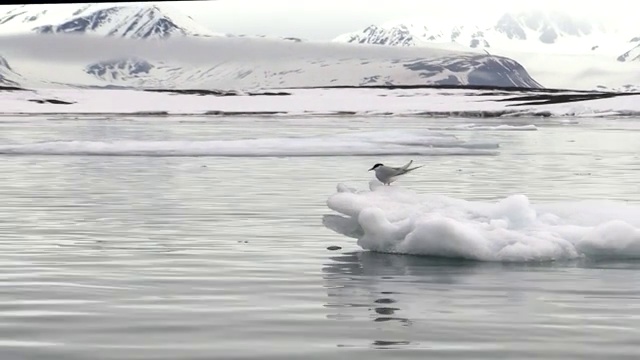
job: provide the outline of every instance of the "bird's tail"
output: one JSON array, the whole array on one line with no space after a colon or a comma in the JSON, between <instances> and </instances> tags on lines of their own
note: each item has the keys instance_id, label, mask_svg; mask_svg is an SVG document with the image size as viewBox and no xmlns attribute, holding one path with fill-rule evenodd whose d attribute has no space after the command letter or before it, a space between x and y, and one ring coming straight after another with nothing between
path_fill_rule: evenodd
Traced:
<instances>
[{"instance_id":1,"label":"bird's tail","mask_svg":"<svg viewBox=\"0 0 640 360\"><path fill-rule=\"evenodd\" d=\"M408 168L404 170L404 173L407 173L414 170L422 167L426 165L419 165L421 166L417 166L412 168Z\"/></svg>"},{"instance_id":2,"label":"bird's tail","mask_svg":"<svg viewBox=\"0 0 640 360\"><path fill-rule=\"evenodd\" d=\"M410 160L407 164L402 167L401 168L402 171L406 171L409 167L412 164L413 160Z\"/></svg>"}]
</instances>

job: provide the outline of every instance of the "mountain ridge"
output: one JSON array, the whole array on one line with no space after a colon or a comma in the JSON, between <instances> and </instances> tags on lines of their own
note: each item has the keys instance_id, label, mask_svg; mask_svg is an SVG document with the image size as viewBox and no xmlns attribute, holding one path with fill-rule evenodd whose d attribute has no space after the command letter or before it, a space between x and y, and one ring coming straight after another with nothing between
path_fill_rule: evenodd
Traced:
<instances>
[{"instance_id":1,"label":"mountain ridge","mask_svg":"<svg viewBox=\"0 0 640 360\"><path fill-rule=\"evenodd\" d=\"M309 43L286 40L268 40L257 38L243 38L225 37L186 42L178 38L163 40L162 46L150 45L146 47L127 41L124 45L136 47L136 56L106 57L110 50L101 50L101 54L80 54L85 59L93 58L97 60L78 60L65 53L63 61L51 61L39 56L37 52L26 52L29 57L7 58L8 63L31 84L25 86L42 86L66 83L73 86L112 86L166 88L196 87L205 88L266 88L284 86L361 85L437 84L542 87L517 61L503 57L426 48L412 48L400 49L329 43ZM80 39L70 34L44 35L32 34L37 38L48 36L46 43L53 47L63 49L74 48L70 44L85 44L101 49L101 38L109 45L123 40L94 37ZM267 50L271 53L248 58L245 55ZM201 60L184 54L194 54L202 49L211 49L198 55ZM226 49L224 55L216 57L216 49Z\"/></svg>"},{"instance_id":2,"label":"mountain ridge","mask_svg":"<svg viewBox=\"0 0 640 360\"><path fill-rule=\"evenodd\" d=\"M331 41L344 43L371 44L375 46L410 47L436 47L472 52L478 54L486 53L508 57L523 65L531 75L546 86L563 88L629 91L640 87L640 32L624 24L599 22L555 12L537 12L505 13L490 19L473 19L463 22L455 18L436 19L432 21L421 19L396 20L367 26L360 30L339 35Z\"/></svg>"},{"instance_id":3,"label":"mountain ridge","mask_svg":"<svg viewBox=\"0 0 640 360\"><path fill-rule=\"evenodd\" d=\"M592 53L605 54L615 59L636 45L629 42L632 32L614 27L608 29L601 22L589 21L557 12L531 11L527 12L507 12L493 20L486 20L481 23L468 22L461 25L454 22L448 22L424 20L404 20L390 21L379 25L373 24L361 30L339 35L332 40L336 42L359 43L396 46L424 46L434 44L456 44L471 50L489 49L497 53L504 49L533 52L587 54Z\"/></svg>"},{"instance_id":4,"label":"mountain ridge","mask_svg":"<svg viewBox=\"0 0 640 360\"><path fill-rule=\"evenodd\" d=\"M344 50L329 44L311 44L298 38L269 39L262 43L258 36L250 37L223 35L204 28L191 18L169 7L142 3L104 4L23 5L0 15L0 34L26 33L36 36L53 36L46 44L61 36L80 35L141 40L169 40L183 37L222 38L226 41L207 43L200 46L219 46L228 50L231 46L246 49L234 59L210 60L211 64L194 64L171 60L171 54L146 56L140 54L101 56L78 65L69 63L56 64L56 71L43 71L41 60L6 59L13 66L2 79L40 84L69 84L75 86L178 87L193 84L204 87L272 87L286 85L309 86L334 85L394 85L405 84L518 86L540 88L544 86L529 75L524 67L516 61L507 57L434 46L413 54L391 50L378 55L366 55L372 49L365 47L350 47L348 56L336 55ZM266 47L267 41L276 48L299 57L276 62L264 59L262 51L277 52ZM68 44L62 48L72 51L74 47Z\"/></svg>"},{"instance_id":5,"label":"mountain ridge","mask_svg":"<svg viewBox=\"0 0 640 360\"><path fill-rule=\"evenodd\" d=\"M0 33L34 32L39 33L92 33L100 35L147 39L158 38L165 38L173 35L192 36L218 36L222 35L205 28L190 17L185 15L165 4L123 3L111 4L71 4L51 5L23 5L9 11L0 17ZM57 9L53 10L54 5Z\"/></svg>"}]
</instances>

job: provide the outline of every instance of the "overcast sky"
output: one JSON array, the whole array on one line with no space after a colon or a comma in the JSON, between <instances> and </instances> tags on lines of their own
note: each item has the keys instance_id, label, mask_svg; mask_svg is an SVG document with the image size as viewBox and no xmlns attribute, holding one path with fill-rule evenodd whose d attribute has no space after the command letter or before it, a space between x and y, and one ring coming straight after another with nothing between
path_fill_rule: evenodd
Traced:
<instances>
[{"instance_id":1,"label":"overcast sky","mask_svg":"<svg viewBox=\"0 0 640 360\"><path fill-rule=\"evenodd\" d=\"M311 40L330 40L342 33L359 30L371 24L378 24L394 20L427 18L425 19L463 22L479 18L488 19L495 18L505 12L532 9L560 10L572 15L583 16L616 23L634 21L640 7L635 1L619 0L582 0L578 2L563 0L484 0L480 1L468 0L463 1L427 0L393 0L389 1L355 0L217 0L213 1L167 2L218 32L241 34L258 34L278 36L296 36Z\"/></svg>"},{"instance_id":2,"label":"overcast sky","mask_svg":"<svg viewBox=\"0 0 640 360\"><path fill-rule=\"evenodd\" d=\"M435 0L396 0L384 1L362 0L214 0L210 1L186 1L164 2L190 16L203 25L217 32L236 34L282 36L293 36L311 40L330 40L343 33L360 30L369 25L408 19L451 22L462 25L466 22L491 21L507 11L528 10L534 8L545 10L560 10L572 15L592 18L605 21L617 26L626 23L634 24L640 5L640 1L624 0L583 0L579 1L557 0L459 0L455 1ZM0 12L9 8L14 6L0 6ZM636 26L640 35L640 25Z\"/></svg>"}]
</instances>

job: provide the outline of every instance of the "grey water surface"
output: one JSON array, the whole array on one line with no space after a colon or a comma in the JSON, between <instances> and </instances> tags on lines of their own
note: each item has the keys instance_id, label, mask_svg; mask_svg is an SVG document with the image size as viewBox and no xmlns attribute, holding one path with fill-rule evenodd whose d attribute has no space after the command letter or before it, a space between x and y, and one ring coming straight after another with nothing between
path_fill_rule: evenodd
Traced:
<instances>
[{"instance_id":1,"label":"grey water surface","mask_svg":"<svg viewBox=\"0 0 640 360\"><path fill-rule=\"evenodd\" d=\"M366 190L372 173L366 171L376 162L401 165L410 159L426 166L393 184L424 193L435 192L458 198L491 200L522 192L533 202L549 200L608 199L640 204L640 119L473 119L390 117L246 117L92 117L44 116L0 117L0 145L64 141L131 141L129 147L145 141L192 141L299 136L398 129L433 129L465 139L480 139L499 142L498 155L253 157L177 156L113 156L78 154L48 154L46 149L28 154L0 154L0 359L391 359L637 359L640 354L640 260L577 261L534 264L501 264L364 252L352 240L322 226L322 215L330 212L325 203L340 182ZM489 125L537 125L537 131L455 130L450 127L470 123Z\"/></svg>"}]
</instances>

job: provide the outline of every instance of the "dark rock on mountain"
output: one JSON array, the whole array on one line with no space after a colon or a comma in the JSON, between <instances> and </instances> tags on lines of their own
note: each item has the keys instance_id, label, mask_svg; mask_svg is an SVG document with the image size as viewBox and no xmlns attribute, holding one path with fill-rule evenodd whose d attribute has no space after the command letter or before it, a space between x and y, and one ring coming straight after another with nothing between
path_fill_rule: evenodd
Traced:
<instances>
[{"instance_id":1,"label":"dark rock on mountain","mask_svg":"<svg viewBox=\"0 0 640 360\"><path fill-rule=\"evenodd\" d=\"M447 72L467 74L466 83L462 77L452 75L434 82L435 84L444 85L494 86L501 87L515 87L542 88L542 86L529 75L522 65L511 59L497 56L475 55L476 56L458 57L450 57L436 61L426 60L417 61L403 65L411 70L419 72L421 77L426 78L439 77L442 73Z\"/></svg>"},{"instance_id":2,"label":"dark rock on mountain","mask_svg":"<svg viewBox=\"0 0 640 360\"><path fill-rule=\"evenodd\" d=\"M11 67L8 62L4 57L0 56L0 85L5 85L14 86L19 84L10 78L17 76Z\"/></svg>"},{"instance_id":3,"label":"dark rock on mountain","mask_svg":"<svg viewBox=\"0 0 640 360\"><path fill-rule=\"evenodd\" d=\"M93 33L99 35L123 37L141 39L148 39L153 38L158 39L167 38L171 36L204 35L197 31L201 30L200 26L188 16L164 10L155 5L146 6L132 5L121 5L123 6L100 7L85 6L73 12L73 16L61 22L32 27L32 31L39 33ZM7 23L12 20L18 15L27 16L29 9L27 5L25 11L1 19ZM40 17L46 15L45 10L39 13ZM205 35L210 35L205 29Z\"/></svg>"},{"instance_id":4,"label":"dark rock on mountain","mask_svg":"<svg viewBox=\"0 0 640 360\"><path fill-rule=\"evenodd\" d=\"M57 25L46 25L37 27L32 30L38 33L57 33L61 32L66 33L84 33L90 31L94 31L105 24L106 22L110 20L111 16L118 13L122 8L114 7L94 12L88 15L75 18Z\"/></svg>"},{"instance_id":5,"label":"dark rock on mountain","mask_svg":"<svg viewBox=\"0 0 640 360\"><path fill-rule=\"evenodd\" d=\"M408 28L404 26L393 27L392 29L387 29L373 25L363 29L362 33L355 35L345 42L356 43L398 46L413 46L417 43L415 39Z\"/></svg>"},{"instance_id":6,"label":"dark rock on mountain","mask_svg":"<svg viewBox=\"0 0 640 360\"><path fill-rule=\"evenodd\" d=\"M134 77L140 74L148 74L150 70L154 68L154 65L144 59L132 58L126 59L115 59L103 61L91 64L85 68L85 72L89 74L105 80L110 79L116 79L124 77Z\"/></svg>"}]
</instances>

